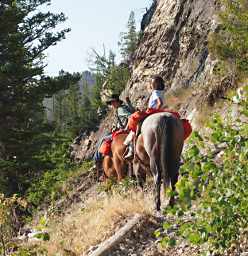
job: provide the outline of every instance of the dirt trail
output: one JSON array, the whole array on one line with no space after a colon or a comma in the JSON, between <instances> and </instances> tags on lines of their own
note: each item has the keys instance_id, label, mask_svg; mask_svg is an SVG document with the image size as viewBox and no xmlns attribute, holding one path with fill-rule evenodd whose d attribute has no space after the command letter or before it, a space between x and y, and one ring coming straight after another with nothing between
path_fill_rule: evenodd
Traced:
<instances>
[{"instance_id":1,"label":"dirt trail","mask_svg":"<svg viewBox=\"0 0 248 256\"><path fill-rule=\"evenodd\" d=\"M153 216L142 216L141 220L129 230L127 234L121 238L119 242L114 244L113 246L109 245L107 250L103 251L100 253L95 253L103 244L96 246L90 251L83 255L92 256L179 256L177 255L190 256L199 255L199 251L197 247L191 247L185 242L181 241L181 243L173 248L163 249L159 245L155 236L154 233L157 229L161 228L161 224L166 218L160 218Z\"/></svg>"},{"instance_id":2,"label":"dirt trail","mask_svg":"<svg viewBox=\"0 0 248 256\"><path fill-rule=\"evenodd\" d=\"M176 256L180 255L191 256L198 255L198 249L190 247L186 243L182 243L175 247L167 250L162 250L158 244L157 239L154 234L157 229L161 228L163 221L165 221L165 217L158 217L150 215L143 215L141 219L120 239L120 241L113 246L107 251L104 253L98 255L103 256L163 256L161 255L169 256ZM92 197L97 197L97 186L94 174L89 174L84 176L84 182L79 185L75 191L72 198L77 201L77 203L84 202L87 198ZM123 220L119 222L114 232L111 231L112 235L125 226L132 217L124 217ZM98 246L94 246L88 251L83 253L82 255L90 256L101 244L96 245ZM151 191L147 191L147 193L151 194ZM76 196L81 193L81 196ZM106 239L107 241L110 236Z\"/></svg>"},{"instance_id":3,"label":"dirt trail","mask_svg":"<svg viewBox=\"0 0 248 256\"><path fill-rule=\"evenodd\" d=\"M138 213L142 218L134 225L106 252L97 256L125 256L156 256L167 255L173 256L180 255L191 256L198 255L193 248L188 247L186 243L179 245L172 249L161 250L154 233L157 229L161 228L164 218L153 216L151 208L153 203L151 190L144 193L138 193L134 188L123 193L110 195L108 193L100 192L98 186L94 172L88 172L81 175L77 179L70 182L70 186L73 188L67 196L56 202L50 214L51 220L49 224L49 230L51 237L51 242L43 244L50 254L60 251L62 254L66 251L71 251L76 255L89 256L94 252L106 241L117 233ZM60 241L64 241L62 247Z\"/></svg>"}]
</instances>

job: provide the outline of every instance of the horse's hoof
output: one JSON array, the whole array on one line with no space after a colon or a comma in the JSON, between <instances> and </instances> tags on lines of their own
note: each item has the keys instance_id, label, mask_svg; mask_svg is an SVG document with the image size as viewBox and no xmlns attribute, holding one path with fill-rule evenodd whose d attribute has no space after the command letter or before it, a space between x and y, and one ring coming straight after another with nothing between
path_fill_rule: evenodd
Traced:
<instances>
[{"instance_id":1,"label":"horse's hoof","mask_svg":"<svg viewBox=\"0 0 248 256\"><path fill-rule=\"evenodd\" d=\"M159 219L163 219L164 217L164 216L161 211L155 210L154 216Z\"/></svg>"},{"instance_id":2,"label":"horse's hoof","mask_svg":"<svg viewBox=\"0 0 248 256\"><path fill-rule=\"evenodd\" d=\"M98 180L100 181L98 182L102 182L106 181L106 177L103 175L101 176L100 176Z\"/></svg>"}]
</instances>

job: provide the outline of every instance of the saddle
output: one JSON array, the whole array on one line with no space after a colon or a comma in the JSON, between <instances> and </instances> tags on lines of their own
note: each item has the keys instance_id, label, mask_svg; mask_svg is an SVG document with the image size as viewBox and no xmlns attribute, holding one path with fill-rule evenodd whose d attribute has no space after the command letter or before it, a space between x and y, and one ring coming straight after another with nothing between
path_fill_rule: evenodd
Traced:
<instances>
[{"instance_id":1,"label":"saddle","mask_svg":"<svg viewBox=\"0 0 248 256\"><path fill-rule=\"evenodd\" d=\"M167 109L148 109L145 111L138 111L131 115L130 120L130 122L128 122L129 128L130 130L135 131L136 135L136 138L140 135L141 131L141 127L145 119L149 116L156 113L160 113L165 112L170 113L176 118L178 118L182 120L184 131L184 140L185 140L189 137L192 132L192 127L188 119L181 119L181 117L179 113L175 111Z\"/></svg>"}]
</instances>

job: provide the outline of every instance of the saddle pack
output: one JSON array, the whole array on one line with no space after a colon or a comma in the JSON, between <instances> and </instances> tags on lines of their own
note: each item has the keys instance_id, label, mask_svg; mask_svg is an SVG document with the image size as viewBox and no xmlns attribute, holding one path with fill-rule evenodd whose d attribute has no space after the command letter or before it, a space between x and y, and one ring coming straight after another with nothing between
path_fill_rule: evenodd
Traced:
<instances>
[{"instance_id":1,"label":"saddle pack","mask_svg":"<svg viewBox=\"0 0 248 256\"><path fill-rule=\"evenodd\" d=\"M126 134L129 132L122 129L120 129L120 130L112 132L112 134L111 139L107 139L102 142L101 146L100 146L98 151L102 154L105 155L109 155L111 152L111 144L115 137L121 134Z\"/></svg>"}]
</instances>

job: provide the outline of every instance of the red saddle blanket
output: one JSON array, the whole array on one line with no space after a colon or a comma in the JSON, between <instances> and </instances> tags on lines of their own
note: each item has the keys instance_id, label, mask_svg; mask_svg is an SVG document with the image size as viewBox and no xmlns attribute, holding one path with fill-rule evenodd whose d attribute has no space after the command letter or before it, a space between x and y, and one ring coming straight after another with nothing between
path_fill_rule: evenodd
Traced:
<instances>
[{"instance_id":1,"label":"red saddle blanket","mask_svg":"<svg viewBox=\"0 0 248 256\"><path fill-rule=\"evenodd\" d=\"M116 138L115 137L121 134L126 134L129 132L127 131L126 131L122 129L117 131L116 131L112 133L112 139L108 139L104 141L103 142L101 145L99 149L99 152L104 155L109 155L111 151L111 145L112 141Z\"/></svg>"},{"instance_id":2,"label":"red saddle blanket","mask_svg":"<svg viewBox=\"0 0 248 256\"><path fill-rule=\"evenodd\" d=\"M174 117L179 118L180 118L180 114L177 112L172 110L166 109L148 109L145 111L137 111L132 114L129 118L128 122L128 126L129 130L136 132L137 126L140 121L150 115L156 113L166 112L171 113ZM182 119L184 130L184 139L188 138L192 131L192 128L190 122L186 119Z\"/></svg>"},{"instance_id":3,"label":"red saddle blanket","mask_svg":"<svg viewBox=\"0 0 248 256\"><path fill-rule=\"evenodd\" d=\"M183 123L184 133L184 140L185 140L189 137L192 132L192 127L189 121L190 120L185 119L181 119Z\"/></svg>"},{"instance_id":4,"label":"red saddle blanket","mask_svg":"<svg viewBox=\"0 0 248 256\"><path fill-rule=\"evenodd\" d=\"M120 135L121 134L128 134L128 131L121 129L119 130L118 130L114 132L112 132L112 140L114 140L116 136Z\"/></svg>"}]
</instances>

